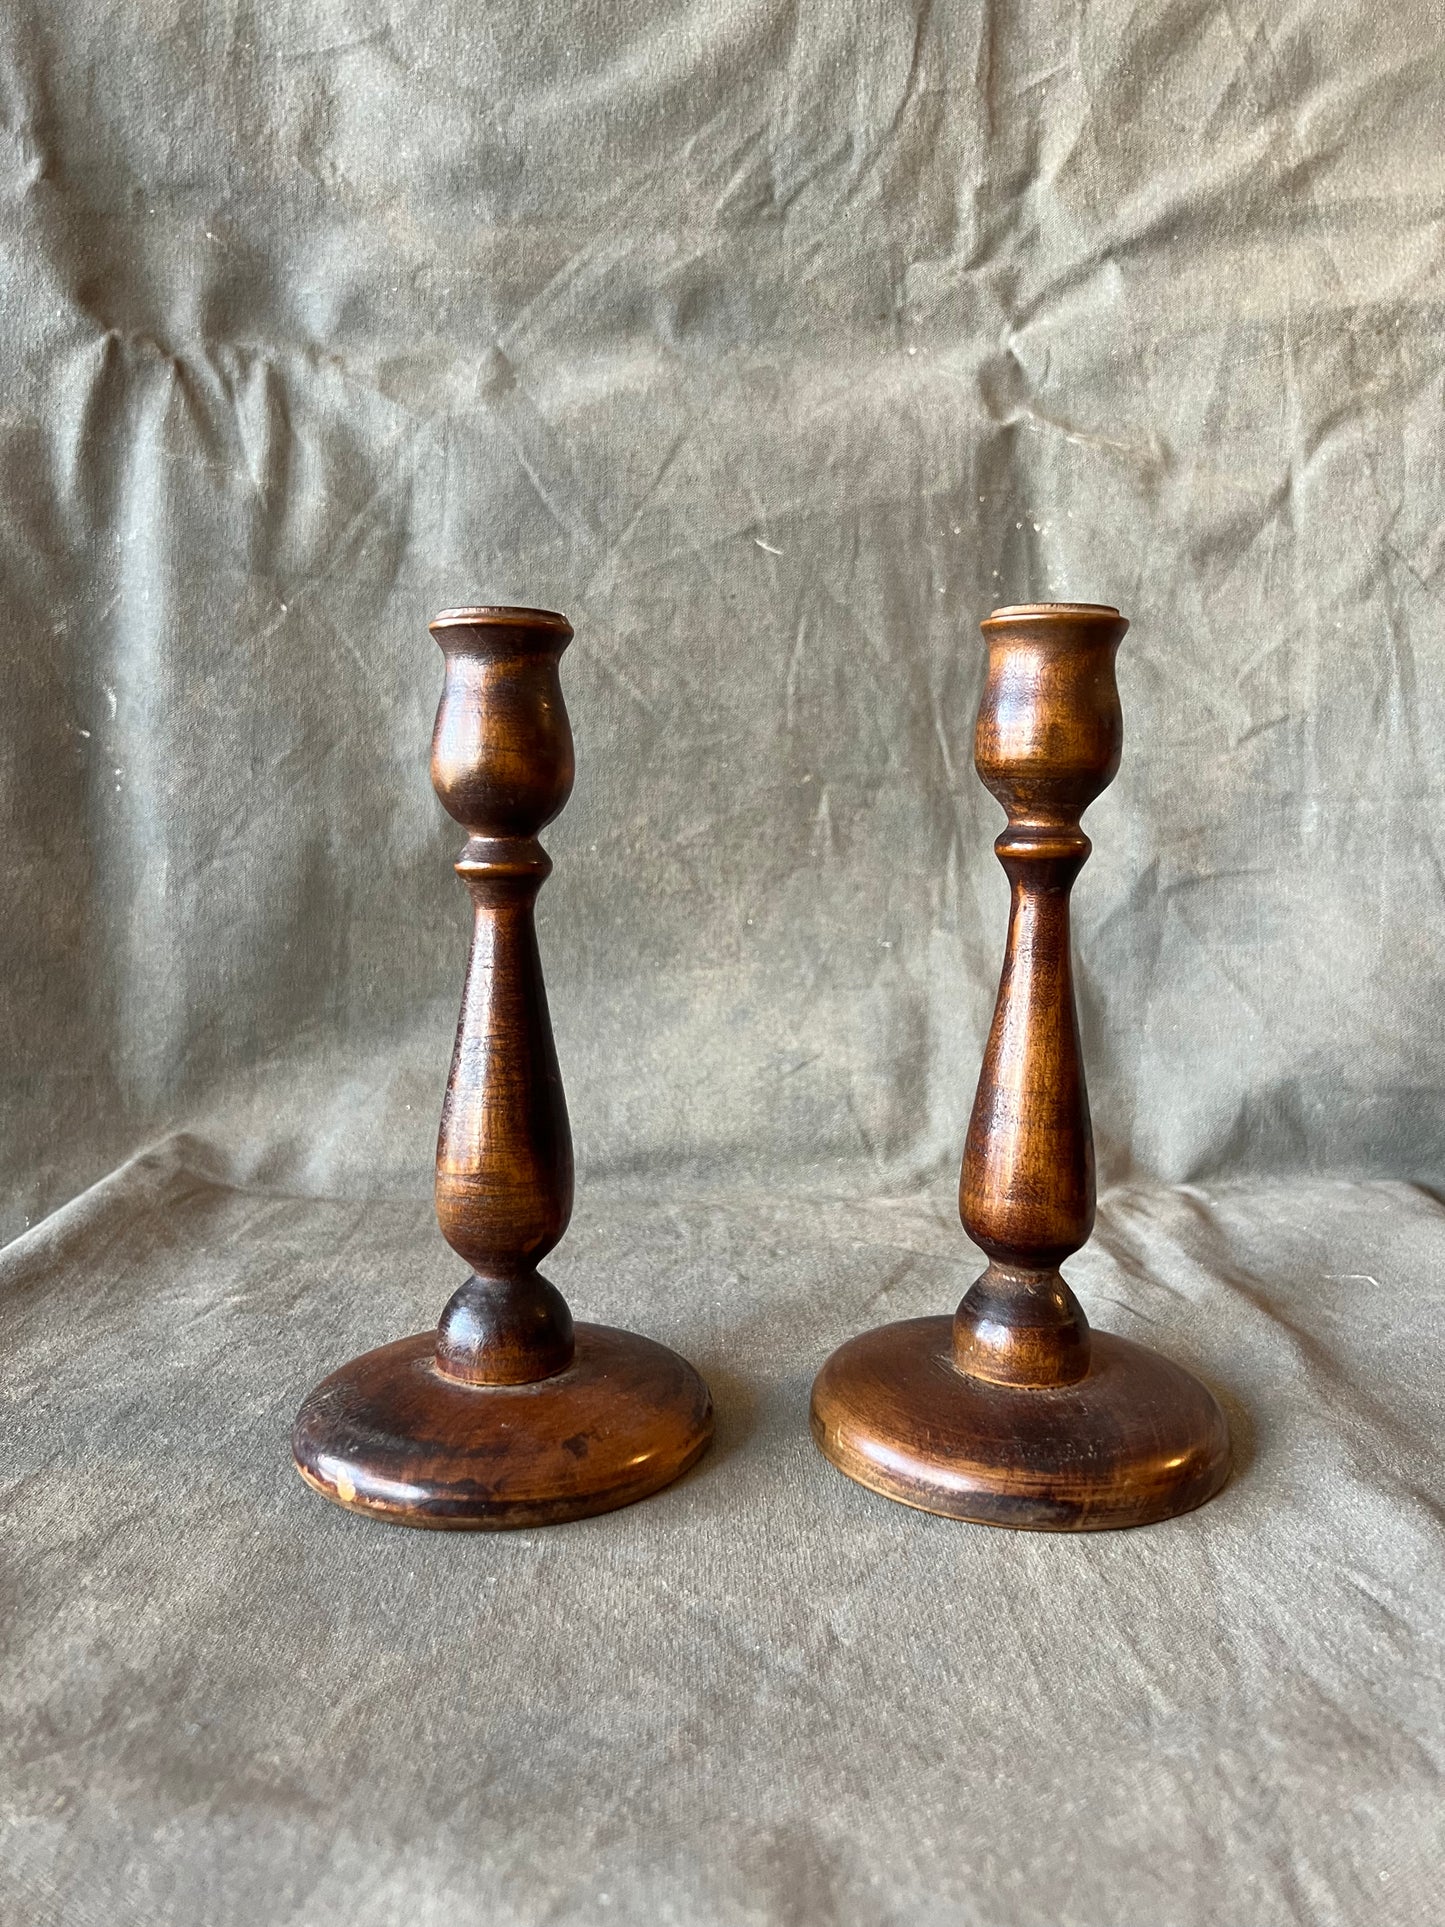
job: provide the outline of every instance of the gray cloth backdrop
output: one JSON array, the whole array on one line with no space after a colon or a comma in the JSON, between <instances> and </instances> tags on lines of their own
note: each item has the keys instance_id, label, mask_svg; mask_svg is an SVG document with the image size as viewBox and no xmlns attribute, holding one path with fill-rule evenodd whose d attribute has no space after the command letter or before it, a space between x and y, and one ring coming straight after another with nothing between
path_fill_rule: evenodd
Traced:
<instances>
[{"instance_id":1,"label":"gray cloth backdrop","mask_svg":"<svg viewBox=\"0 0 1445 1927\"><path fill-rule=\"evenodd\" d=\"M1439 1352L1445 1324L1445 1004L1441 984L1444 25L1438 7L1317 0L998 0L598 0L598 4L17 0L0 15L0 576L4 590L0 1432L0 1915L5 1927L582 1927L1437 1927L1445 1808ZM1074 1539L995 1533L904 1512L847 1485L811 1451L805 1393L825 1350L868 1322L951 1307L974 1271L950 1198L995 982L1007 898L969 748L989 606L1044 597L1115 601L1135 624L1119 657L1128 747L1076 896L1081 1002L1105 1190L1097 1239L1070 1269L1090 1315L1202 1370L1230 1408L1238 1474L1204 1513L1144 1532ZM550 1271L584 1316L637 1326L687 1351L715 1387L719 1444L683 1485L630 1513L510 1538L407 1535L327 1509L288 1470L288 1420L309 1383L359 1348L427 1325L459 1275L429 1216L430 1159L465 956L466 906L425 759L441 671L427 616L470 599L562 607L578 629L563 671L581 762L542 907L542 939L579 1154L579 1210Z\"/></svg>"}]
</instances>

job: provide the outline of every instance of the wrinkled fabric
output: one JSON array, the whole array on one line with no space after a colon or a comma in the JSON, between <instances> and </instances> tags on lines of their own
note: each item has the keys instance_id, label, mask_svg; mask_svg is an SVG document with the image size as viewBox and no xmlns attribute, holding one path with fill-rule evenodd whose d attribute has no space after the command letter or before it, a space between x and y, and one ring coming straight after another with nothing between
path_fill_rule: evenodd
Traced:
<instances>
[{"instance_id":1,"label":"wrinkled fabric","mask_svg":"<svg viewBox=\"0 0 1445 1927\"><path fill-rule=\"evenodd\" d=\"M471 599L563 607L579 632L564 668L582 775L555 829L542 937L581 1154L592 1170L835 1171L890 1188L953 1160L991 1004L1005 892L989 847L999 816L969 766L987 608L1045 596L1117 602L1135 625L1120 654L1128 743L1120 779L1089 816L1097 850L1077 889L1082 1000L1105 1169L1177 1180L1315 1168L1430 1179L1442 1169L1445 1002L1439 995L1440 637L1442 21L1423 7L697 5L566 8L350 5L99 8L16 8L0 26L4 138L6 733L6 1000L12 1231L177 1125L217 1137L241 1177L332 1195L413 1194L424 1180L465 942L447 822L424 774L441 666L424 620Z\"/></svg>"},{"instance_id":2,"label":"wrinkled fabric","mask_svg":"<svg viewBox=\"0 0 1445 1927\"><path fill-rule=\"evenodd\" d=\"M1445 19L1424 5L711 0L613 0L587 9L334 0L13 4L0 17L0 655L0 1074L0 1564L4 1572L0 1921L902 1924L1435 1923L1441 1823L1439 1339L1445 1134L1441 889ZM892 1509L834 1476L807 1442L805 1386L830 1345L870 1321L951 1307L972 1273L949 1197L996 984L1007 898L970 752L989 607L1045 597L1118 603L1127 749L1076 892L1077 979L1106 1210L1070 1273L1093 1316L1203 1369L1229 1405L1241 1472L1195 1519L1083 1542L985 1532ZM419 1538L332 1515L287 1469L285 1432L306 1387L357 1348L429 1325L457 1279L426 1202L468 926L425 756L441 675L427 616L475 600L564 608L578 633L562 667L580 761L539 917L578 1155L579 1217L551 1268L583 1313L676 1342L715 1386L720 1445L679 1489L616 1518L510 1538Z\"/></svg>"},{"instance_id":3,"label":"wrinkled fabric","mask_svg":"<svg viewBox=\"0 0 1445 1927\"><path fill-rule=\"evenodd\" d=\"M595 1186L549 1269L580 1315L639 1326L691 1355L713 1384L719 1419L714 1450L680 1485L622 1514L527 1533L420 1534L352 1517L307 1492L286 1462L287 1424L319 1368L431 1321L455 1271L423 1202L323 1200L231 1188L181 1139L127 1166L0 1256L0 1339L7 1357L7 1708L1 1738L7 1922L208 1927L644 1922L1077 1926L1432 1922L1445 1840L1440 1347L1445 1340L1445 1211L1409 1186L1334 1182L1114 1190L1071 1274L1095 1322L1167 1350L1221 1392L1236 1441L1234 1481L1198 1514L1132 1533L1016 1534L916 1514L850 1485L814 1451L806 1426L808 1385L828 1349L869 1323L948 1307L973 1276L949 1195L804 1197L672 1189L665 1198Z\"/></svg>"}]
</instances>

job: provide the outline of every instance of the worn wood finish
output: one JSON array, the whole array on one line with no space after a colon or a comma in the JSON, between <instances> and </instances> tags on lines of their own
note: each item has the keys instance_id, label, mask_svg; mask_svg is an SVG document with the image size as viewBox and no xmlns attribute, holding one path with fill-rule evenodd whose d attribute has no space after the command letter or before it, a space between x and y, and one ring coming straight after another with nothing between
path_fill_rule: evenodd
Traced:
<instances>
[{"instance_id":1,"label":"worn wood finish","mask_svg":"<svg viewBox=\"0 0 1445 1927\"><path fill-rule=\"evenodd\" d=\"M308 1483L341 1505L402 1524L483 1528L554 1522L614 1508L654 1492L681 1474L706 1448L713 1424L708 1390L690 1365L652 1341L596 1325L575 1327L565 1299L537 1268L566 1230L574 1198L572 1145L535 933L534 902L553 866L536 837L567 803L574 777L572 740L558 668L573 631L563 616L515 607L445 611L431 626L445 658L445 680L432 743L432 780L445 808L469 833L456 867L475 906L473 936L437 1151L435 1204L443 1237L473 1269L444 1308L437 1330L367 1353L324 1381L304 1403L292 1436L296 1463Z\"/></svg>"},{"instance_id":2,"label":"worn wood finish","mask_svg":"<svg viewBox=\"0 0 1445 1927\"><path fill-rule=\"evenodd\" d=\"M975 767L1009 819L995 846L1013 892L1003 971L967 1139L960 1186L961 1221L989 1262L951 1319L931 1317L888 1326L848 1342L827 1361L814 1386L811 1424L820 1449L851 1477L908 1505L986 1523L1047 1529L1089 1529L1146 1523L1197 1507L1220 1488L1229 1470L1228 1430L1213 1395L1182 1368L1126 1340L1094 1332L1058 1267L1092 1232L1095 1202L1092 1138L1072 982L1068 895L1091 847L1079 818L1117 773L1123 732L1113 661L1127 625L1114 608L1054 603L1001 609L982 624L990 656L975 738Z\"/></svg>"},{"instance_id":3,"label":"worn wood finish","mask_svg":"<svg viewBox=\"0 0 1445 1927\"><path fill-rule=\"evenodd\" d=\"M944 1315L885 1325L851 1340L830 1357L814 1386L811 1429L820 1448L849 1478L917 1509L1000 1526L1041 1530L1103 1529L1144 1524L1190 1510L1217 1492L1227 1468L1227 1442L1219 1406L1199 1380L1158 1354L1112 1334L1094 1333L1089 1372L1067 1386L1039 1390L961 1375L953 1361L953 1322Z\"/></svg>"},{"instance_id":4,"label":"worn wood finish","mask_svg":"<svg viewBox=\"0 0 1445 1927\"><path fill-rule=\"evenodd\" d=\"M625 1506L670 1484L705 1452L711 1433L711 1405L704 1381L678 1354L637 1335L583 1322L575 1328L574 1357L563 1371L535 1381L482 1388L456 1379L439 1369L435 1333L418 1334L356 1359L315 1388L296 1423L295 1455L303 1477L318 1491L351 1510L389 1522L439 1529L495 1529L553 1524Z\"/></svg>"},{"instance_id":5,"label":"worn wood finish","mask_svg":"<svg viewBox=\"0 0 1445 1927\"><path fill-rule=\"evenodd\" d=\"M476 1384L526 1383L565 1369L575 1342L568 1307L536 1267L565 1233L573 1203L573 1150L535 933L534 905L552 865L536 836L565 807L575 778L572 739L558 672L572 632L565 618L539 611L446 613L431 626L445 657L446 675L432 742L431 779L443 806L470 834L455 867L474 903L474 929L438 1142L435 1193L442 1236L473 1269L441 1314L437 1351L440 1370Z\"/></svg>"}]
</instances>

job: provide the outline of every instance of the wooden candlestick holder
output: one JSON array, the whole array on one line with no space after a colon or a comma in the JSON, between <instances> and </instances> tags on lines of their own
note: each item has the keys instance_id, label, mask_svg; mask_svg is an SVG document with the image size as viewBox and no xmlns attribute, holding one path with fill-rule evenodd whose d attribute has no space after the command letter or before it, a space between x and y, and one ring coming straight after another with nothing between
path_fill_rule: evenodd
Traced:
<instances>
[{"instance_id":1,"label":"wooden candlestick holder","mask_svg":"<svg viewBox=\"0 0 1445 1927\"><path fill-rule=\"evenodd\" d=\"M974 742L976 769L1009 818L994 846L1013 890L1000 988L968 1134L960 1187L962 1224L990 1262L953 1315L897 1322L852 1339L831 1355L813 1385L813 1437L825 1455L854 1481L915 1508L996 1525L1058 1531L1146 1524L1197 1507L1219 1491L1230 1469L1227 1428L1215 1397L1188 1372L1129 1340L1093 1330L1057 1267L1091 1235L1095 1204L1093 1145L1072 986L1068 893L1092 847L1078 820L1118 771L1123 731L1113 660L1128 625L1111 606L1052 604L999 609L982 624L990 657Z\"/></svg>"},{"instance_id":2,"label":"wooden candlestick holder","mask_svg":"<svg viewBox=\"0 0 1445 1927\"><path fill-rule=\"evenodd\" d=\"M573 1152L534 927L534 901L552 866L536 836L569 799L574 773L572 737L559 679L559 660L574 633L563 615L505 606L447 611L429 625L445 657L445 681L433 736L431 777L445 808L470 834L456 867L475 905L474 931L437 1152L435 1204L443 1237L473 1269L442 1312L439 1328L369 1352L328 1377L306 1398L293 1429L294 1461L309 1485L342 1506L386 1521L432 1528L499 1528L556 1523L624 1506L662 1489L698 1459L712 1436L712 1408L707 1386L686 1361L646 1337L573 1320L564 1298L536 1267L567 1229L573 1198Z\"/></svg>"}]
</instances>

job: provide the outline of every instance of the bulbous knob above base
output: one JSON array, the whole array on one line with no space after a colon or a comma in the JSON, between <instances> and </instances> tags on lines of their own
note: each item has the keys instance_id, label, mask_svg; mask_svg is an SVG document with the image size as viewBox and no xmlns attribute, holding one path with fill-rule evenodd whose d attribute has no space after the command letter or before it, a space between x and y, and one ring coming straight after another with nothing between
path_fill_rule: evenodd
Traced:
<instances>
[{"instance_id":1,"label":"bulbous knob above base","mask_svg":"<svg viewBox=\"0 0 1445 1927\"><path fill-rule=\"evenodd\" d=\"M522 1278L498 1279L468 1278L448 1302L439 1321L436 1353L438 1369L450 1378L473 1384L517 1384L534 1382L566 1369L574 1355L574 1320L564 1297L547 1279L534 1272Z\"/></svg>"}]
</instances>

